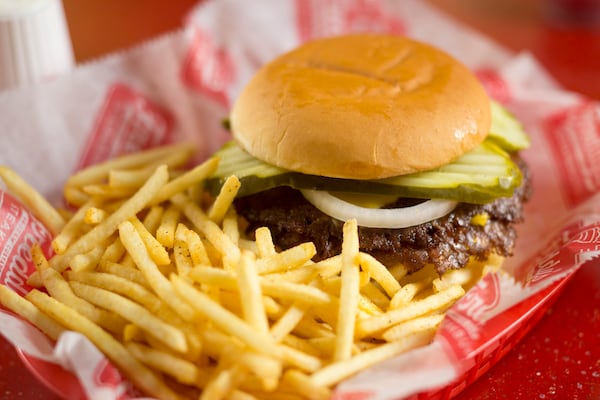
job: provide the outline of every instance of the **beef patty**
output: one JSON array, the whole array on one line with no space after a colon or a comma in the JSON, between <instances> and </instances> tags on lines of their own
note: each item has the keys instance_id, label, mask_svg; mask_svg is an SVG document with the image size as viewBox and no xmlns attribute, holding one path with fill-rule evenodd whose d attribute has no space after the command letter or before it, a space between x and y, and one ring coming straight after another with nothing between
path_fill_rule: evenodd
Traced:
<instances>
[{"instance_id":1,"label":"beef patty","mask_svg":"<svg viewBox=\"0 0 600 400\"><path fill-rule=\"evenodd\" d=\"M464 268L471 256L484 260L492 253L507 257L511 255L517 235L513 224L523 221L523 204L529 198L531 190L529 171L522 159L514 158L523 173L522 185L514 191L513 197L499 198L487 205L460 203L453 212L441 218L416 226L398 229L371 228L359 227L360 250L372 255L388 266L400 262L411 272L418 270L427 264L433 264L440 275L450 269ZM317 251L315 261L339 254L341 250L343 222L324 214L307 201L298 190L287 187L278 187L273 189L236 199L235 206L238 213L248 221L247 233L251 235L257 228L265 226L270 229L274 242L279 248L286 249L301 243L311 241L315 244ZM399 207L414 204L415 199L402 199L386 207ZM484 224L471 223L476 215L486 215Z\"/></svg>"}]
</instances>

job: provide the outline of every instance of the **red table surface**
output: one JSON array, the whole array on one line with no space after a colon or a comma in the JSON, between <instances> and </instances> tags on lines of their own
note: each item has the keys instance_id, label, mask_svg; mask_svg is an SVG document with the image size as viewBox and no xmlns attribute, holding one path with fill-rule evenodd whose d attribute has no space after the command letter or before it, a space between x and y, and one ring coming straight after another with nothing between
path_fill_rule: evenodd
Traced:
<instances>
[{"instance_id":1,"label":"red table surface","mask_svg":"<svg viewBox=\"0 0 600 400\"><path fill-rule=\"evenodd\" d=\"M584 266L570 281L562 294L542 319L522 341L483 376L455 398L460 400L473 399L600 399L600 261ZM515 51L527 50L534 54L564 87L598 99L600 94L600 12L587 10L577 17L578 10L591 5L600 9L600 0L490 0L486 1L462 0L428 0L432 4ZM188 0L173 2L150 0L144 2L109 0L95 4L73 0L63 0L77 61L85 61L103 54L129 46L142 40L179 27L184 14L196 1ZM0 399L39 399L52 400L60 398L39 382L23 364L10 344L0 337ZM110 26L110 35L98 34ZM574 22L586 19L584 24ZM132 18L140 22L131 24Z\"/></svg>"}]
</instances>

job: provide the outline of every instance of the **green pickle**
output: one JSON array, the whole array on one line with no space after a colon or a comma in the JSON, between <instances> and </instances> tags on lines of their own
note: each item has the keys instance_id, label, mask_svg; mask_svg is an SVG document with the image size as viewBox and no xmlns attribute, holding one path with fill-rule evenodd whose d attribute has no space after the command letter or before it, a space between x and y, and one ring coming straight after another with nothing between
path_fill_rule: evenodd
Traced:
<instances>
[{"instance_id":1,"label":"green pickle","mask_svg":"<svg viewBox=\"0 0 600 400\"><path fill-rule=\"evenodd\" d=\"M521 124L508 110L495 101L491 102L492 121L488 138L494 141L504 149L510 152L521 150L529 147L530 141Z\"/></svg>"},{"instance_id":2,"label":"green pickle","mask_svg":"<svg viewBox=\"0 0 600 400\"><path fill-rule=\"evenodd\" d=\"M528 147L529 140L518 122L498 104L494 102L492 130L496 133L491 133L479 146L450 163L433 170L378 180L357 180L333 178L304 174L280 168L257 159L242 149L233 141L227 143L214 155L220 158L218 169L205 183L205 187L213 194L217 194L225 180L231 175L236 175L241 182L238 198L279 186L289 186L294 188L383 195L429 199L433 198L483 204L498 198L511 196L521 182L521 172L508 153ZM509 132L503 136L497 132Z\"/></svg>"}]
</instances>

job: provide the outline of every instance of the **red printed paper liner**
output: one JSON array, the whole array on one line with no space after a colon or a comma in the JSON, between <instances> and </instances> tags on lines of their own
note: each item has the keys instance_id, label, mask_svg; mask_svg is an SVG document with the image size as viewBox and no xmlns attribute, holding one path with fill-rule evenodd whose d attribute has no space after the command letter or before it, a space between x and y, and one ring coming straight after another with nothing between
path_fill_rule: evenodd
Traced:
<instances>
[{"instance_id":1,"label":"red printed paper liner","mask_svg":"<svg viewBox=\"0 0 600 400\"><path fill-rule=\"evenodd\" d=\"M173 142L173 131L174 119L172 113L167 109L154 102L146 95L125 84L117 82L109 87L103 104L97 115L92 131L89 135L76 170L128 153L139 151Z\"/></svg>"},{"instance_id":2,"label":"red printed paper liner","mask_svg":"<svg viewBox=\"0 0 600 400\"><path fill-rule=\"evenodd\" d=\"M483 327L487 331L478 349L458 362L466 369L457 379L442 388L421 393L406 400L433 399L437 400L450 399L458 394L473 382L485 373L505 355L518 344L543 316L556 300L573 274L570 274L489 321Z\"/></svg>"},{"instance_id":3,"label":"red printed paper liner","mask_svg":"<svg viewBox=\"0 0 600 400\"><path fill-rule=\"evenodd\" d=\"M62 397L72 400L86 400L87 398L81 385L75 376L69 371L56 364L45 361L28 355L19 349L17 349L17 353L27 368L32 372L35 377L54 393Z\"/></svg>"}]
</instances>

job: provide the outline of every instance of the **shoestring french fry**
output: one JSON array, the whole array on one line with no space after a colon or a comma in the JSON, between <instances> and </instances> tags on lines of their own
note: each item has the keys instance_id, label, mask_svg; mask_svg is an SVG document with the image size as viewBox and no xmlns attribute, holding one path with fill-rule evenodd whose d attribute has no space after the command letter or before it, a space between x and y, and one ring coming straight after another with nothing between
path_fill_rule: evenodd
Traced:
<instances>
[{"instance_id":1,"label":"shoestring french fry","mask_svg":"<svg viewBox=\"0 0 600 400\"><path fill-rule=\"evenodd\" d=\"M234 207L230 207L222 220L221 224L223 232L227 235L232 242L242 249L243 249L240 243L240 232L237 212L236 212ZM252 246L250 241L248 241L248 246L247 250L251 250L255 254L254 246Z\"/></svg>"},{"instance_id":2,"label":"shoestring french fry","mask_svg":"<svg viewBox=\"0 0 600 400\"><path fill-rule=\"evenodd\" d=\"M155 263L159 266L164 265L168 265L171 261L168 252L148 230L144 224L135 216L128 219L131 224L132 224L143 241L146 248L150 256Z\"/></svg>"},{"instance_id":3,"label":"shoestring french fry","mask_svg":"<svg viewBox=\"0 0 600 400\"><path fill-rule=\"evenodd\" d=\"M135 187L112 187L106 184L92 184L81 187L82 192L87 195L91 198L102 199L100 200L109 201L115 199L129 197L135 193L136 189Z\"/></svg>"},{"instance_id":4,"label":"shoestring french fry","mask_svg":"<svg viewBox=\"0 0 600 400\"><path fill-rule=\"evenodd\" d=\"M150 234L155 235L158 228L162 219L162 215L165 211L164 207L158 206L152 206L147 213L141 222L142 222L145 228ZM157 241L154 238L153 241Z\"/></svg>"},{"instance_id":5,"label":"shoestring french fry","mask_svg":"<svg viewBox=\"0 0 600 400\"><path fill-rule=\"evenodd\" d=\"M410 302L399 308L388 311L384 314L367 319L359 320L356 325L355 335L361 339L371 334L375 333L399 323L448 307L451 303L464 295L465 291L460 285L453 285L444 290L429 296L421 300Z\"/></svg>"},{"instance_id":6,"label":"shoestring french fry","mask_svg":"<svg viewBox=\"0 0 600 400\"><path fill-rule=\"evenodd\" d=\"M190 254L189 249L184 241L176 237L173 249L175 267L179 276L187 276L193 267L193 263Z\"/></svg>"},{"instance_id":7,"label":"shoestring french fry","mask_svg":"<svg viewBox=\"0 0 600 400\"><path fill-rule=\"evenodd\" d=\"M142 239L129 221L125 221L119 225L120 238L123 244L148 283L160 298L168 304L187 321L193 321L196 317L196 313L190 305L177 296L171 283L160 271L148 253Z\"/></svg>"},{"instance_id":8,"label":"shoestring french fry","mask_svg":"<svg viewBox=\"0 0 600 400\"><path fill-rule=\"evenodd\" d=\"M165 211L162 215L160 223L156 231L156 237L159 242L165 247L169 249L173 247L175 238L175 232L178 222L180 218L180 212L178 208L174 205L170 205Z\"/></svg>"},{"instance_id":9,"label":"shoestring french fry","mask_svg":"<svg viewBox=\"0 0 600 400\"><path fill-rule=\"evenodd\" d=\"M229 311L213 301L202 292L195 288L183 279L175 275L171 275L171 279L177 293L195 308L196 312L206 317L221 329L242 341L255 350L270 355L277 356L279 352L272 337L257 331L238 316Z\"/></svg>"},{"instance_id":10,"label":"shoestring french fry","mask_svg":"<svg viewBox=\"0 0 600 400\"><path fill-rule=\"evenodd\" d=\"M422 317L418 317L407 321L403 323L396 324L382 333L382 338L388 342L392 342L396 340L396 338L401 338L416 332L430 331L436 328L441 322L444 316L440 312L440 314L427 315Z\"/></svg>"},{"instance_id":11,"label":"shoestring french fry","mask_svg":"<svg viewBox=\"0 0 600 400\"><path fill-rule=\"evenodd\" d=\"M358 300L360 287L359 280L359 266L357 262L357 257L359 252L358 233L357 224L356 220L348 220L343 228L342 263L340 297L339 301L340 305L338 309L336 330L337 338L334 350L334 361L338 362L346 360L350 358L352 345L354 341L354 334L355 324L358 306Z\"/></svg>"},{"instance_id":12,"label":"shoestring french fry","mask_svg":"<svg viewBox=\"0 0 600 400\"><path fill-rule=\"evenodd\" d=\"M70 268L75 271L92 270L94 269L100 260L105 250L105 245L94 248L86 253L74 255L70 264Z\"/></svg>"},{"instance_id":13,"label":"shoestring french fry","mask_svg":"<svg viewBox=\"0 0 600 400\"><path fill-rule=\"evenodd\" d=\"M229 269L236 265L241 255L241 250L229 238L216 223L210 220L206 214L198 205L194 203L183 193L178 193L169 200L181 209L183 213L190 221L207 239L214 248L221 254L223 262L223 266Z\"/></svg>"},{"instance_id":14,"label":"shoestring french fry","mask_svg":"<svg viewBox=\"0 0 600 400\"><path fill-rule=\"evenodd\" d=\"M311 378L314 384L328 387L344 379L361 370L406 351L427 344L431 339L431 335L425 334L414 333L394 342L389 342L368 350L362 352L347 360L331 363L313 374Z\"/></svg>"},{"instance_id":15,"label":"shoestring french fry","mask_svg":"<svg viewBox=\"0 0 600 400\"><path fill-rule=\"evenodd\" d=\"M66 252L58 257L53 257L50 261L50 266L60 272L67 268L68 264L75 255L89 251L93 248L101 241L109 237L112 233L116 231L120 223L134 216L141 211L154 197L160 188L164 186L168 178L168 171L166 166L160 165L146 183L118 209L90 231L80 237L67 248Z\"/></svg>"},{"instance_id":16,"label":"shoestring french fry","mask_svg":"<svg viewBox=\"0 0 600 400\"><path fill-rule=\"evenodd\" d=\"M87 224L94 225L100 223L106 217L107 213L107 212L101 209L95 207L91 207L86 210L83 221Z\"/></svg>"},{"instance_id":17,"label":"shoestring french fry","mask_svg":"<svg viewBox=\"0 0 600 400\"><path fill-rule=\"evenodd\" d=\"M109 273L99 272L85 272L67 271L65 276L69 282L79 282L94 286L101 289L109 290L117 294L122 295L140 304L155 315L160 315L163 310L169 310L172 314L171 308L165 308L165 304L147 288L123 277Z\"/></svg>"},{"instance_id":18,"label":"shoestring french fry","mask_svg":"<svg viewBox=\"0 0 600 400\"><path fill-rule=\"evenodd\" d=\"M0 285L0 304L9 310L23 317L37 327L51 339L57 341L59 337L66 329L53 319L42 312L30 302L15 292L4 285Z\"/></svg>"},{"instance_id":19,"label":"shoestring french fry","mask_svg":"<svg viewBox=\"0 0 600 400\"><path fill-rule=\"evenodd\" d=\"M243 316L246 322L259 331L266 334L269 329L265 307L262 298L262 291L258 274L254 266L251 262L250 255L246 252L242 252L242 256L236 270L237 278L237 284L240 293L240 297L245 300L242 303Z\"/></svg>"},{"instance_id":20,"label":"shoestring french fry","mask_svg":"<svg viewBox=\"0 0 600 400\"><path fill-rule=\"evenodd\" d=\"M0 166L0 177L10 192L14 195L30 210L32 214L42 222L48 229L54 235L58 234L66 223L61 215L41 194L18 175L15 171L8 167L4 166Z\"/></svg>"},{"instance_id":21,"label":"shoestring french fry","mask_svg":"<svg viewBox=\"0 0 600 400\"><path fill-rule=\"evenodd\" d=\"M44 286L50 295L61 302L100 326L113 333L118 334L122 331L126 323L121 317L106 310L98 307L84 299L76 295L72 290L68 282L58 272L51 268L46 267L41 270L41 275Z\"/></svg>"},{"instance_id":22,"label":"shoestring french fry","mask_svg":"<svg viewBox=\"0 0 600 400\"><path fill-rule=\"evenodd\" d=\"M303 317L305 313L305 307L304 307L298 303L293 303L287 310L275 323L271 326L270 331L271 336L277 341L281 341L284 337L293 331L293 330Z\"/></svg>"},{"instance_id":23,"label":"shoestring french fry","mask_svg":"<svg viewBox=\"0 0 600 400\"><path fill-rule=\"evenodd\" d=\"M194 151L193 145L185 143L159 147L150 150L124 155L86 168L76 173L68 179L65 185L66 188L81 187L86 185L107 182L110 171L116 170L138 168L150 167L154 166L154 170L160 165L169 165L173 168L173 164L166 161L167 158L177 155L180 162L180 166L186 163L190 158ZM161 164L153 165L151 164L159 159Z\"/></svg>"},{"instance_id":24,"label":"shoestring french fry","mask_svg":"<svg viewBox=\"0 0 600 400\"><path fill-rule=\"evenodd\" d=\"M263 274L288 270L304 265L307 262L316 254L316 249L313 243L308 242L293 247L287 250L267 256L258 260L257 262L257 266L259 273Z\"/></svg>"},{"instance_id":25,"label":"shoestring french fry","mask_svg":"<svg viewBox=\"0 0 600 400\"><path fill-rule=\"evenodd\" d=\"M368 271L372 279L384 289L388 296L393 297L396 292L401 288L400 284L396 278L391 273L387 267L386 267L372 256L366 253L361 253L357 256L359 257L358 261L363 271Z\"/></svg>"},{"instance_id":26,"label":"shoestring french fry","mask_svg":"<svg viewBox=\"0 0 600 400\"><path fill-rule=\"evenodd\" d=\"M152 167L146 167L146 168L134 170L110 170L108 173L108 186L115 188L136 188L142 186L145 181L150 177L153 171Z\"/></svg>"},{"instance_id":27,"label":"shoestring french fry","mask_svg":"<svg viewBox=\"0 0 600 400\"><path fill-rule=\"evenodd\" d=\"M331 396L331 390L324 386L316 385L314 383L306 373L296 369L288 369L285 373L282 379L283 383L290 385L293 389L301 394L305 398L318 400L321 399L329 399Z\"/></svg>"},{"instance_id":28,"label":"shoestring french fry","mask_svg":"<svg viewBox=\"0 0 600 400\"><path fill-rule=\"evenodd\" d=\"M63 193L66 203L73 207L80 207L90 201L90 196L83 192L82 188L73 186L71 187L65 186Z\"/></svg>"},{"instance_id":29,"label":"shoestring french fry","mask_svg":"<svg viewBox=\"0 0 600 400\"><path fill-rule=\"evenodd\" d=\"M143 329L157 340L176 351L184 354L188 348L187 342L184 334L178 329L162 321L144 307L119 295L106 290L91 286L78 282L70 282L70 286L75 294L91 303L110 311L133 323Z\"/></svg>"},{"instance_id":30,"label":"shoestring french fry","mask_svg":"<svg viewBox=\"0 0 600 400\"><path fill-rule=\"evenodd\" d=\"M97 266L97 272L105 272L117 276L122 277L130 281L138 284L147 288L151 288L143 273L138 269L133 267L129 267L115 262L108 262L106 263L102 263Z\"/></svg>"},{"instance_id":31,"label":"shoestring french fry","mask_svg":"<svg viewBox=\"0 0 600 400\"><path fill-rule=\"evenodd\" d=\"M216 170L218 163L218 158L211 158L188 172L170 181L162 187L152 200L152 204L158 204L170 198L176 194L182 192L192 186L197 185L210 175Z\"/></svg>"},{"instance_id":32,"label":"shoestring french fry","mask_svg":"<svg viewBox=\"0 0 600 400\"><path fill-rule=\"evenodd\" d=\"M159 350L134 342L130 342L124 345L132 354L136 358L141 362L156 370L164 373L173 377L179 382L192 385L198 385L202 372L195 364L187 360L178 357L165 351Z\"/></svg>"},{"instance_id":33,"label":"shoestring french fry","mask_svg":"<svg viewBox=\"0 0 600 400\"><path fill-rule=\"evenodd\" d=\"M210 265L210 260L207 253L206 249L203 243L198 234L194 231L188 228L185 225L181 224L179 225L183 227L184 240L187 245L193 265Z\"/></svg>"},{"instance_id":34,"label":"shoestring french fry","mask_svg":"<svg viewBox=\"0 0 600 400\"><path fill-rule=\"evenodd\" d=\"M359 249L356 220L345 221L341 254L314 262L315 244L308 242L283 250L275 247L269 229L259 228L249 236L232 203L241 182L235 177L229 178L223 190L210 202L206 194L198 195L204 180L216 167L218 159L211 159L188 171L182 169L191 157L190 145L174 145L122 157L81 171L68 180L63 192L75 198L73 213L54 224L52 247L56 252L47 260L39 245L32 246L32 259L37 269L29 281L49 294L34 290L24 298L0 285L0 304L29 321L55 341L66 329L84 333L142 392L163 399L189 398L228 399L329 398L339 382L374 364L430 342L445 313L491 266L473 261L473 267L439 276L429 267L409 275L402 264L389 268Z\"/></svg>"},{"instance_id":35,"label":"shoestring french fry","mask_svg":"<svg viewBox=\"0 0 600 400\"><path fill-rule=\"evenodd\" d=\"M61 302L33 288L25 298L47 315L71 330L82 333L93 343L135 384L146 392L165 400L176 400L180 399L159 376L156 372L134 358L124 345L102 328Z\"/></svg>"},{"instance_id":36,"label":"shoestring french fry","mask_svg":"<svg viewBox=\"0 0 600 400\"><path fill-rule=\"evenodd\" d=\"M224 217L227 211L230 207L241 185L239 179L233 175L227 178L214 202L209 210L208 215L209 219L216 223L220 223Z\"/></svg>"},{"instance_id":37,"label":"shoestring french fry","mask_svg":"<svg viewBox=\"0 0 600 400\"><path fill-rule=\"evenodd\" d=\"M52 239L52 247L57 254L63 254L72 241L79 235L82 230L82 224L84 224L88 210L92 208L96 208L97 202L94 200L90 200L78 209L65 224L59 233Z\"/></svg>"}]
</instances>

